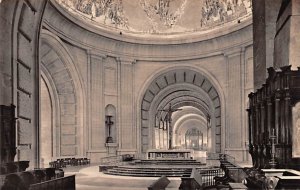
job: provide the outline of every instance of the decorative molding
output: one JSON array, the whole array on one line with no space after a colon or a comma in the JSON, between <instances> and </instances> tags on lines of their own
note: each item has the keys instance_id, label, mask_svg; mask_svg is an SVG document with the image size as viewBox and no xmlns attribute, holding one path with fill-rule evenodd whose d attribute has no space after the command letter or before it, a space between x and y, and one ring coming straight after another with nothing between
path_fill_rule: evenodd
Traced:
<instances>
[{"instance_id":1,"label":"decorative molding","mask_svg":"<svg viewBox=\"0 0 300 190\"><path fill-rule=\"evenodd\" d=\"M246 51L245 50L245 47L234 47L236 48L232 48L224 51L223 54L225 56L229 58L236 56L238 56L242 54L242 52Z\"/></svg>"},{"instance_id":2,"label":"decorative molding","mask_svg":"<svg viewBox=\"0 0 300 190\"><path fill-rule=\"evenodd\" d=\"M116 60L122 64L134 65L135 64L137 60L135 59L123 57L117 57Z\"/></svg>"},{"instance_id":3,"label":"decorative molding","mask_svg":"<svg viewBox=\"0 0 300 190\"><path fill-rule=\"evenodd\" d=\"M93 49L91 50L86 51L88 52L88 53L91 57L92 58L103 60L107 58L108 56L105 54L101 52L97 51L96 51Z\"/></svg>"}]
</instances>

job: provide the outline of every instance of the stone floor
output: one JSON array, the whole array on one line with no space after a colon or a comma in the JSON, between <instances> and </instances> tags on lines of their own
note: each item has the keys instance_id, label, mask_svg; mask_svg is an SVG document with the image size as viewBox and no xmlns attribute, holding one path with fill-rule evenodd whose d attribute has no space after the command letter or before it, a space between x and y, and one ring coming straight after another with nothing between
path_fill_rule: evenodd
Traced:
<instances>
[{"instance_id":1,"label":"stone floor","mask_svg":"<svg viewBox=\"0 0 300 190\"><path fill-rule=\"evenodd\" d=\"M133 177L117 176L107 175L99 172L98 165L92 165L83 167L82 166L74 167L69 167L64 169L66 176L76 174L76 189L79 190L146 190L148 186L158 179L158 177ZM167 190L177 190L181 182L181 178L169 177L168 179L172 182L168 186Z\"/></svg>"}]
</instances>

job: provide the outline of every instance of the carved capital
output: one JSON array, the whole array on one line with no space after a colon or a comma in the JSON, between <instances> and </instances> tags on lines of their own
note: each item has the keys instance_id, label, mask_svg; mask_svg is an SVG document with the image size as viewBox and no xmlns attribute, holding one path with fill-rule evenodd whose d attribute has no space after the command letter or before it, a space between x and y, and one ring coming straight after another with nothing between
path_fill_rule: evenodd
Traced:
<instances>
[{"instance_id":1,"label":"carved capital","mask_svg":"<svg viewBox=\"0 0 300 190\"><path fill-rule=\"evenodd\" d=\"M100 52L93 50L87 50L88 55L92 56L91 57L91 58L100 59L102 60L107 58L107 55L106 55L101 52Z\"/></svg>"},{"instance_id":2,"label":"carved capital","mask_svg":"<svg viewBox=\"0 0 300 190\"><path fill-rule=\"evenodd\" d=\"M136 63L136 60L132 58L123 57L119 57L118 56L117 61L122 64L133 65Z\"/></svg>"},{"instance_id":3,"label":"carved capital","mask_svg":"<svg viewBox=\"0 0 300 190\"><path fill-rule=\"evenodd\" d=\"M228 57L229 58L237 56L240 56L245 50L245 48L241 47L237 48L233 48L226 50L223 52L224 56Z\"/></svg>"}]
</instances>

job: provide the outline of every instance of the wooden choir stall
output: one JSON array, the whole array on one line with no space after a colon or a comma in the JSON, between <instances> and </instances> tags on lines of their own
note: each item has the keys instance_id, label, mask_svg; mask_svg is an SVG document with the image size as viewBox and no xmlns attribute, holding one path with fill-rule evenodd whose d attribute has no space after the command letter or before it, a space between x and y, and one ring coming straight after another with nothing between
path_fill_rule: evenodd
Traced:
<instances>
[{"instance_id":1,"label":"wooden choir stall","mask_svg":"<svg viewBox=\"0 0 300 190\"><path fill-rule=\"evenodd\" d=\"M62 189L75 190L75 175L64 177L64 172L62 169L54 168L37 168L33 170L27 170L28 166L29 168L30 161L26 160L19 161L15 161L16 151L17 150L16 143L16 136L17 138L16 129L15 106L13 105L8 106L4 105L0 105L0 151L0 189L3 190L31 190Z\"/></svg>"},{"instance_id":2,"label":"wooden choir stall","mask_svg":"<svg viewBox=\"0 0 300 190\"><path fill-rule=\"evenodd\" d=\"M269 75L264 85L254 93L249 94L249 107L248 111L249 127L249 153L251 154L254 167L259 169L270 168L279 168L300 169L300 154L298 154L300 146L300 106L298 105L300 101L300 70L293 71L290 66L286 66L275 72L274 68L269 68L268 73Z\"/></svg>"}]
</instances>

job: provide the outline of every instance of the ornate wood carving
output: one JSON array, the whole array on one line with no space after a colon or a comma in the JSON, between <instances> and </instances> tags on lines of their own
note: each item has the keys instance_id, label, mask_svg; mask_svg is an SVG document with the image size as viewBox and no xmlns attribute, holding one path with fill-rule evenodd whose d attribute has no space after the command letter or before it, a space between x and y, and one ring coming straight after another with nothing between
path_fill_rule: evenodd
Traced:
<instances>
[{"instance_id":1,"label":"ornate wood carving","mask_svg":"<svg viewBox=\"0 0 300 190\"><path fill-rule=\"evenodd\" d=\"M268 69L269 76L266 81L266 84L256 92L249 94L249 102L250 102L248 111L249 127L249 152L252 156L253 162L255 168L269 168L270 166L272 152L276 153L275 154L275 161L277 164L276 168L285 168L300 169L300 155L294 154L297 150L300 145L298 138L294 137L292 142L292 131L297 134L297 110L294 105L298 102L300 102L300 70L294 71L291 70L291 66L286 66L277 71L272 68ZM271 138L275 137L273 149L273 152L271 144ZM272 159L272 161L272 167L274 164Z\"/></svg>"}]
</instances>

